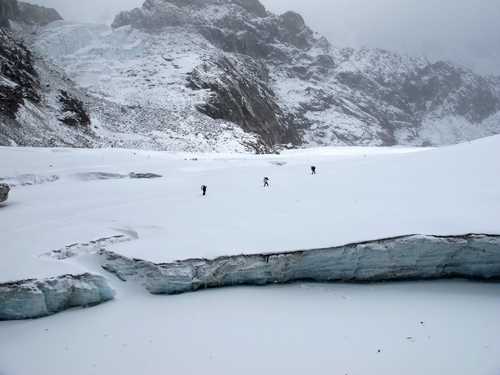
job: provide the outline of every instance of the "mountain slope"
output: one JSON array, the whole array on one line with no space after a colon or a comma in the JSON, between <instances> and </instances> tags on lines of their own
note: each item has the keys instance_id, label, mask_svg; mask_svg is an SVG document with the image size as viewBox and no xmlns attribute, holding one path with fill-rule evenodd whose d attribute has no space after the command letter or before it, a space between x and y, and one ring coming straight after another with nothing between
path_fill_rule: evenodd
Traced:
<instances>
[{"instance_id":1,"label":"mountain slope","mask_svg":"<svg viewBox=\"0 0 500 375\"><path fill-rule=\"evenodd\" d=\"M81 100L82 95L70 80L61 72L50 66L43 60L33 55L31 51L9 31L5 29L0 29L0 58L2 62L0 74L0 144L5 145L56 146L91 146L90 122L84 105Z\"/></svg>"},{"instance_id":2,"label":"mountain slope","mask_svg":"<svg viewBox=\"0 0 500 375\"><path fill-rule=\"evenodd\" d=\"M299 14L290 12L277 16L267 12L258 0L146 0L142 7L117 15L111 27L56 21L23 35L39 60L58 73L64 83L69 76L78 86L73 85L73 95L84 104L90 122L84 142L61 135L70 144L91 147L113 146L169 150L236 151L270 152L277 146L353 145L438 145L454 143L500 133L500 81L496 78L481 77L466 69L442 62L431 62L379 50L336 49L324 38L310 29ZM18 143L34 144L25 134L17 137L11 131L8 138Z\"/></svg>"},{"instance_id":3,"label":"mountain slope","mask_svg":"<svg viewBox=\"0 0 500 375\"><path fill-rule=\"evenodd\" d=\"M276 124L276 128L296 130L306 144L439 144L454 143L495 133L500 130L500 98L498 94L498 82L476 75L471 71L442 62L433 63L420 59L414 59L380 50L335 49L325 39L308 28L301 16L291 11L277 17L261 10L258 1L192 1L188 2L157 0L147 0L141 8L118 15L113 24L115 28L128 25L154 34L172 32L169 28L178 25L195 30L227 55L239 60L241 67L260 64L269 75L264 83L272 94L267 100L272 100L282 121ZM220 101L219 110L228 106L228 102ZM209 72L207 80L213 80L214 72ZM227 68L218 77L227 75ZM241 124L246 123L242 119L235 121ZM221 90L211 88L216 94ZM266 132L257 130L260 135Z\"/></svg>"}]
</instances>

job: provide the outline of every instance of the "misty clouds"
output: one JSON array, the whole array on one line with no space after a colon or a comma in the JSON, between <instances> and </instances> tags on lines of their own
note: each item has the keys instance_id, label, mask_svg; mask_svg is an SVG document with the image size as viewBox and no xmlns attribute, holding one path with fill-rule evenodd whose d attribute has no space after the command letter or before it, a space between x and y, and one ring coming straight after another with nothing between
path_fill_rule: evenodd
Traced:
<instances>
[{"instance_id":1,"label":"misty clouds","mask_svg":"<svg viewBox=\"0 0 500 375\"><path fill-rule=\"evenodd\" d=\"M367 47L378 47L433 59L447 59L469 66L479 72L500 74L500 0L480 0L476 1L460 0L278 0L262 0L269 10L278 13L288 10L296 10L304 16L309 25L329 38L332 43L339 46ZM110 22L117 12L142 5L143 0L28 0L31 2L57 8L65 19L90 22Z\"/></svg>"}]
</instances>

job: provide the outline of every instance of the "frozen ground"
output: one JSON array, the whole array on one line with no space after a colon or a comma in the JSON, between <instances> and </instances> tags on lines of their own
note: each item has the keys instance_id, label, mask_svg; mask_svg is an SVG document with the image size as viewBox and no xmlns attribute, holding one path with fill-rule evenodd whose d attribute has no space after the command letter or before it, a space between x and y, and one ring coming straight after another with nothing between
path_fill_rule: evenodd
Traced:
<instances>
[{"instance_id":1,"label":"frozen ground","mask_svg":"<svg viewBox=\"0 0 500 375\"><path fill-rule=\"evenodd\" d=\"M302 373L309 369L317 373L354 374L499 374L500 285L457 282L357 286L304 284L269 288L237 288L170 297L154 297L118 281L98 268L87 254L102 246L125 255L159 262L201 256L316 248L411 233L452 235L473 232L500 233L500 137L495 137L447 148L426 150L350 148L295 151L279 156L207 155L172 154L126 150L81 150L0 148L0 178L15 184L7 204L0 205L1 250L0 282L32 277L45 277L90 272L104 274L117 291L116 301L90 309L72 311L36 321L0 323L0 374L12 375L53 374L137 374L171 370L180 373ZM111 177L125 176L132 172L153 172L164 176L160 179L144 180ZM82 256L61 260L45 255L50 251L67 249ZM271 190L262 189L262 177L271 177ZM200 197L200 184L209 185L208 198ZM311 163L319 168L316 177L308 174Z\"/></svg>"}]
</instances>

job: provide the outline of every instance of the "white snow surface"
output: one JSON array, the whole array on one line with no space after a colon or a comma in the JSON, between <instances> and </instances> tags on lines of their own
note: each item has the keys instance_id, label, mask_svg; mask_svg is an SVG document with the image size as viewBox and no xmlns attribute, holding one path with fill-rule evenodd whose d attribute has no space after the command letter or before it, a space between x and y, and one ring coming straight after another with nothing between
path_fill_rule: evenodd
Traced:
<instances>
[{"instance_id":1,"label":"white snow surface","mask_svg":"<svg viewBox=\"0 0 500 375\"><path fill-rule=\"evenodd\" d=\"M458 282L408 283L385 285L316 285L304 284L266 288L234 288L169 297L148 296L143 290L119 281L99 268L91 254L94 240L106 248L125 255L160 262L196 257L318 248L413 233L450 235L469 233L500 233L500 135L464 144L437 149L379 148L331 148L289 151L281 155L195 154L111 149L103 150L0 148L0 177L15 181L17 176L36 175L40 184L14 186L8 201L0 207L1 248L0 253L0 282L87 272L105 275L117 293L116 301L90 309L72 311L35 321L0 323L0 373L15 375L48 374L135 374L170 370L177 373L279 373L300 374L304 372L346 374L496 374L500 369L500 312L499 285ZM111 177L132 172L151 172L163 175L161 179L141 180ZM80 255L60 261L45 254L72 244L71 250ZM262 178L271 177L271 189L262 188ZM105 241L115 235L124 235L128 241ZM200 185L208 184L208 197L201 197ZM318 166L318 175L310 176L309 166Z\"/></svg>"},{"instance_id":2,"label":"white snow surface","mask_svg":"<svg viewBox=\"0 0 500 375\"><path fill-rule=\"evenodd\" d=\"M0 265L0 281L15 280L23 278L56 276L65 272L83 272L82 268L38 259L37 255L75 243L84 243L126 232L136 233L138 238L114 246L112 250L127 256L162 262L197 257L213 257L230 254L270 252L320 248L414 233L423 234L451 235L469 233L500 233L500 184L498 160L500 152L500 136L440 149L376 148L331 148L289 151L279 155L260 156L233 154L187 154L113 149L103 150L0 148L0 178L14 184L8 204L1 207L0 225L3 235L3 260ZM149 180L99 178L99 172L127 175L131 172L150 172L160 174L164 178ZM201 184L208 185L208 197L202 198L200 189ZM271 189L263 189L263 177L271 178ZM26 176L39 183L31 186L19 183L26 180ZM310 175L310 165L317 165L318 175Z\"/></svg>"},{"instance_id":3,"label":"white snow surface","mask_svg":"<svg viewBox=\"0 0 500 375\"><path fill-rule=\"evenodd\" d=\"M500 367L498 353L500 349L498 312L500 308L500 285L459 282L435 282L373 285L316 285L306 284L261 288L232 288L170 297L152 296L120 290L118 300L91 309L71 311L40 320L0 324L0 356L1 370L8 375L63 374L83 375L116 373L130 375L164 372L183 374L287 374L298 375L306 373L329 374L486 375L497 374Z\"/></svg>"}]
</instances>

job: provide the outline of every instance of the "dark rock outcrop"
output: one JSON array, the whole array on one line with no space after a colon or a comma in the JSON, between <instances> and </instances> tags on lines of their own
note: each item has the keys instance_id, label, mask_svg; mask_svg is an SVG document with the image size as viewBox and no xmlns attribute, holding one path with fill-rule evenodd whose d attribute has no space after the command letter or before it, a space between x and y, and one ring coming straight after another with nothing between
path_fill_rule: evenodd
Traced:
<instances>
[{"instance_id":1,"label":"dark rock outcrop","mask_svg":"<svg viewBox=\"0 0 500 375\"><path fill-rule=\"evenodd\" d=\"M243 60L235 60L228 57L221 57L219 60L204 64L195 69L188 78L189 86L193 89L207 89L213 92L208 102L198 106L199 110L213 118L229 120L240 125L245 131L259 134L267 146L290 143L298 145L299 139L295 129L287 126L284 115L277 103L274 94L268 85L268 76L265 66L250 58Z\"/></svg>"},{"instance_id":2,"label":"dark rock outcrop","mask_svg":"<svg viewBox=\"0 0 500 375\"><path fill-rule=\"evenodd\" d=\"M203 259L191 259L165 264L156 264L141 260L127 258L104 250L100 252L103 262L103 268L125 281L134 280L144 284L148 291L154 294L176 294L210 288L241 285L262 285L300 281L332 282L336 281L351 282L372 282L406 280L423 280L457 278L477 280L500 280L500 236L492 235L471 235L443 237L414 235L352 244L332 248L264 254L226 256L211 260Z\"/></svg>"},{"instance_id":3,"label":"dark rock outcrop","mask_svg":"<svg viewBox=\"0 0 500 375\"><path fill-rule=\"evenodd\" d=\"M0 203L5 202L8 198L8 197L10 190L10 186L6 184L0 183Z\"/></svg>"},{"instance_id":4,"label":"dark rock outcrop","mask_svg":"<svg viewBox=\"0 0 500 375\"><path fill-rule=\"evenodd\" d=\"M25 280L0 284L0 320L17 320L38 318L51 315L75 307L89 307L114 299L114 292L102 276L87 274L81 275L68 275L40 280Z\"/></svg>"},{"instance_id":5,"label":"dark rock outcrop","mask_svg":"<svg viewBox=\"0 0 500 375\"><path fill-rule=\"evenodd\" d=\"M62 107L62 116L60 119L60 121L67 125L72 126L83 126L87 127L90 126L91 122L90 118L84 106L83 102L72 96L67 92L61 89L58 99Z\"/></svg>"},{"instance_id":6,"label":"dark rock outcrop","mask_svg":"<svg viewBox=\"0 0 500 375\"><path fill-rule=\"evenodd\" d=\"M40 85L37 72L34 67L34 62L32 54L23 43L16 41L8 31L0 29L0 57L2 61L0 68L0 82L0 114L12 119L16 119L16 114L21 104L28 100L34 103L39 103L41 98L40 93Z\"/></svg>"}]
</instances>

